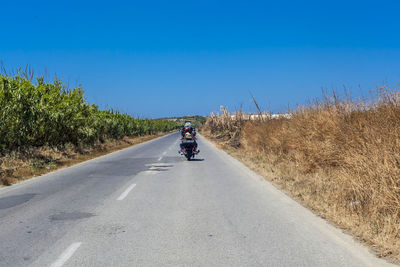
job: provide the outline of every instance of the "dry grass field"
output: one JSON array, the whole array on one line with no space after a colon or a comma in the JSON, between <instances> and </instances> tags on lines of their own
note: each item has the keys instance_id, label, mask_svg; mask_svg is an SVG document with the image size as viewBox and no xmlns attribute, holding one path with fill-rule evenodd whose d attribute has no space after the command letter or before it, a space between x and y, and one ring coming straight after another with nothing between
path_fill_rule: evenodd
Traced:
<instances>
[{"instance_id":1,"label":"dry grass field","mask_svg":"<svg viewBox=\"0 0 400 267\"><path fill-rule=\"evenodd\" d=\"M206 123L203 133L221 145L231 153L259 172L288 193L321 216L333 222L338 226L349 231L364 242L370 245L379 256L400 260L400 91L387 88L378 88L367 99L354 101L350 96L341 98L334 93L291 112L291 116L274 118L266 116L251 120L245 120L242 112L236 112L233 117L225 108L220 114L212 114Z\"/></svg>"}]
</instances>

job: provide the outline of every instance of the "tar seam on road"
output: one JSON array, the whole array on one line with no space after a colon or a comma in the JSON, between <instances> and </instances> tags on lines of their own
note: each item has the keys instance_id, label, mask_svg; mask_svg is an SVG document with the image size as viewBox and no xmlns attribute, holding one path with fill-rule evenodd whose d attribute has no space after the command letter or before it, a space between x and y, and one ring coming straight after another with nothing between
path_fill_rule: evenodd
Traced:
<instances>
[{"instance_id":1,"label":"tar seam on road","mask_svg":"<svg viewBox=\"0 0 400 267\"><path fill-rule=\"evenodd\" d=\"M127 188L117 199L118 201L119 199L119 201L124 199L129 193L136 185L137 184L133 184Z\"/></svg>"},{"instance_id":2,"label":"tar seam on road","mask_svg":"<svg viewBox=\"0 0 400 267\"><path fill-rule=\"evenodd\" d=\"M67 261L75 252L81 245L83 243L79 242L77 242L72 244L60 255L60 257L49 267L60 267L64 265Z\"/></svg>"}]
</instances>

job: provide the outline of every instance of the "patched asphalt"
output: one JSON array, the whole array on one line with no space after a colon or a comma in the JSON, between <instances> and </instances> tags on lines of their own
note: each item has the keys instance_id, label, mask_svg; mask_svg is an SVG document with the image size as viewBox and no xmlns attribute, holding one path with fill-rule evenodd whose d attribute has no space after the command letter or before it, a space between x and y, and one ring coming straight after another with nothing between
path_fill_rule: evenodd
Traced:
<instances>
[{"instance_id":1,"label":"patched asphalt","mask_svg":"<svg viewBox=\"0 0 400 267\"><path fill-rule=\"evenodd\" d=\"M49 266L55 262L64 262L64 266L386 266L386 262L373 256L367 249L342 232L316 216L224 152L218 150L207 141L199 136L199 147L201 151L195 161L188 161L178 154L179 133L176 133L39 177L31 181L0 190L0 266ZM125 192L124 199L117 200Z\"/></svg>"}]
</instances>

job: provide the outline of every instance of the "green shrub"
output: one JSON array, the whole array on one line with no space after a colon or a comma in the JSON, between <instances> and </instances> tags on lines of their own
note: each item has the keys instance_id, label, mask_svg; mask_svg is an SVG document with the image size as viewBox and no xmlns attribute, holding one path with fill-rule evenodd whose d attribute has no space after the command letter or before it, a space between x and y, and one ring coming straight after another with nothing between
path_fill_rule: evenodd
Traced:
<instances>
[{"instance_id":1,"label":"green shrub","mask_svg":"<svg viewBox=\"0 0 400 267\"><path fill-rule=\"evenodd\" d=\"M151 134L158 132L165 132L175 129L177 126L175 122L164 120L139 119L111 110L99 110L98 106L86 102L83 89L79 87L72 89L67 88L59 79L51 83L45 81L41 76L34 82L26 78L26 75L17 74L13 76L0 75L0 152L7 150L13 150L23 147L30 146L37 147L45 145L54 146L60 146L70 143L77 145L82 144L93 144L98 141L102 142L106 139L119 139L125 136L135 136Z\"/></svg>"}]
</instances>

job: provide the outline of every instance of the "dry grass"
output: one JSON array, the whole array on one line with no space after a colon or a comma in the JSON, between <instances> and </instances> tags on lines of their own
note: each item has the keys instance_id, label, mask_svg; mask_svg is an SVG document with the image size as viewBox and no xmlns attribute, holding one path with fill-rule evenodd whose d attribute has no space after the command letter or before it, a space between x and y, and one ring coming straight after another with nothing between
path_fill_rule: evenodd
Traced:
<instances>
[{"instance_id":1,"label":"dry grass","mask_svg":"<svg viewBox=\"0 0 400 267\"><path fill-rule=\"evenodd\" d=\"M120 140L108 140L103 143L99 143L94 146L83 147L77 148L73 146L66 146L61 149L46 147L27 149L23 151L17 152L16 151L9 153L4 156L0 157L0 186L8 186L33 177L41 175L62 168L66 167L125 148L140 143L159 137L168 133L157 133L159 134L134 137L125 137Z\"/></svg>"},{"instance_id":2,"label":"dry grass","mask_svg":"<svg viewBox=\"0 0 400 267\"><path fill-rule=\"evenodd\" d=\"M334 94L320 101L301 107L292 112L292 118L265 119L250 121L242 120L240 114L233 118L225 109L220 115L212 115L206 124L205 133L229 145L233 137L234 148L229 150L250 166L266 176L290 194L325 218L348 230L378 251L378 255L400 260L400 97L398 91L381 88L374 91L374 98L356 102L348 98L341 99Z\"/></svg>"}]
</instances>

